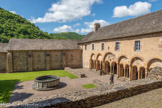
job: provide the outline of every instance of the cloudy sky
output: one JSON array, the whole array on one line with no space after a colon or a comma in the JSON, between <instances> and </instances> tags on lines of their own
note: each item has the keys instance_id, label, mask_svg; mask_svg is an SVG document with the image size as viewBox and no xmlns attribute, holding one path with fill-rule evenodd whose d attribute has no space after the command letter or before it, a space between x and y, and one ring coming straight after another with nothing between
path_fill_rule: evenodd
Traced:
<instances>
[{"instance_id":1,"label":"cloudy sky","mask_svg":"<svg viewBox=\"0 0 162 108\"><path fill-rule=\"evenodd\" d=\"M1 7L15 14L21 15L23 17L29 20L37 26L42 30L49 33L68 32L76 32L82 34L86 34L91 31L93 31L94 23L100 23L102 27L103 26L109 25L115 23L132 18L152 12L162 9L162 0L139 0L141 1L135 0L0 0L0 7Z\"/></svg>"}]
</instances>

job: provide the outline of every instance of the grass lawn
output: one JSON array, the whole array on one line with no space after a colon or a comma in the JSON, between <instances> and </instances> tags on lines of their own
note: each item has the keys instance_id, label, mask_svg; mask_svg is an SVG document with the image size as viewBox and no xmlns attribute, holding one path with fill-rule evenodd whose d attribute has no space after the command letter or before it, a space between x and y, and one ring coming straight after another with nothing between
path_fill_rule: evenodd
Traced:
<instances>
[{"instance_id":1,"label":"grass lawn","mask_svg":"<svg viewBox=\"0 0 162 108\"><path fill-rule=\"evenodd\" d=\"M81 86L86 89L95 88L97 86L93 84L86 84Z\"/></svg>"},{"instance_id":2,"label":"grass lawn","mask_svg":"<svg viewBox=\"0 0 162 108\"><path fill-rule=\"evenodd\" d=\"M13 90L16 83L19 82L34 80L36 77L46 75L55 75L61 77L69 77L71 79L77 78L77 77L70 73L63 70L52 70L48 71L42 71L28 72L16 73L4 74L0 74L0 103L7 103L9 100L9 98Z\"/></svg>"}]
</instances>

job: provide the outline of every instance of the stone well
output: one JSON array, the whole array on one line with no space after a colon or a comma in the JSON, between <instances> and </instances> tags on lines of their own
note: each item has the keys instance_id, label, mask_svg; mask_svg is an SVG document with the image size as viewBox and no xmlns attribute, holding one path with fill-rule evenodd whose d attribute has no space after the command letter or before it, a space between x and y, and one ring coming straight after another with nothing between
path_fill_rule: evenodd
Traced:
<instances>
[{"instance_id":1,"label":"stone well","mask_svg":"<svg viewBox=\"0 0 162 108\"><path fill-rule=\"evenodd\" d=\"M59 87L60 79L60 78L56 76L49 75L47 76L42 76L35 78L34 82L33 89L41 91L51 90L55 89Z\"/></svg>"}]
</instances>

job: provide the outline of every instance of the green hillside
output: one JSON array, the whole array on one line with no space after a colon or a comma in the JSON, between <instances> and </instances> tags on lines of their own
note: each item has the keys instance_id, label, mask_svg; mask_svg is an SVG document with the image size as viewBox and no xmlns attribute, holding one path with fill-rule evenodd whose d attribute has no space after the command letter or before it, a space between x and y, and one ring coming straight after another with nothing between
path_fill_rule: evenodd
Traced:
<instances>
[{"instance_id":1,"label":"green hillside","mask_svg":"<svg viewBox=\"0 0 162 108\"><path fill-rule=\"evenodd\" d=\"M85 35L81 35L74 32L66 32L62 33L52 33L49 35L57 39L75 39L79 40L83 38Z\"/></svg>"},{"instance_id":2,"label":"green hillside","mask_svg":"<svg viewBox=\"0 0 162 108\"><path fill-rule=\"evenodd\" d=\"M38 39L81 39L83 36L76 33L70 32L65 33L61 33L49 34L46 32L41 31L40 29L29 21L22 17L18 15L12 13L8 11L1 8L0 9L0 43L4 43L8 42L10 38L21 38Z\"/></svg>"}]
</instances>

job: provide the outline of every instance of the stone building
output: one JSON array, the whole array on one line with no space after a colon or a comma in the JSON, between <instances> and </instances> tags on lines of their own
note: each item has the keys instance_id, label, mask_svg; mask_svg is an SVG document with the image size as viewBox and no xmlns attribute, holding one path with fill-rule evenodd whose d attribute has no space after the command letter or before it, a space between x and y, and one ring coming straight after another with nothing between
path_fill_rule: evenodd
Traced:
<instances>
[{"instance_id":1,"label":"stone building","mask_svg":"<svg viewBox=\"0 0 162 108\"><path fill-rule=\"evenodd\" d=\"M79 47L78 45L78 41L70 40L54 40L38 39L10 39L9 43L0 45L1 49L2 48L0 52L0 61L1 65L0 68L0 72L6 72L10 73L15 72L22 72L33 71L46 70L63 69L64 67L68 67L77 68L82 66L82 51Z\"/></svg>"},{"instance_id":2,"label":"stone building","mask_svg":"<svg viewBox=\"0 0 162 108\"><path fill-rule=\"evenodd\" d=\"M157 67L162 67L162 10L156 12L145 15L135 18L114 24L110 25L100 28L100 24L94 24L94 32L90 32L87 36L80 41L64 40L54 40L32 39L11 39L8 44L0 44L0 72L19 72L30 71L45 70L62 69L65 67L69 67L76 68L80 67L98 70L105 74L113 73L118 77L123 77L130 80L135 80L145 78L147 78L149 72L152 68Z\"/></svg>"},{"instance_id":3,"label":"stone building","mask_svg":"<svg viewBox=\"0 0 162 108\"><path fill-rule=\"evenodd\" d=\"M162 67L162 10L156 12L145 15L135 18L114 24L100 28L100 24L95 24L94 27L94 32L91 32L79 43L82 48L83 52L83 67L98 70L102 70L104 74L113 73L117 75L119 77L125 77L126 79L135 80L145 78L147 77L149 71L153 68L157 66Z\"/></svg>"}]
</instances>

